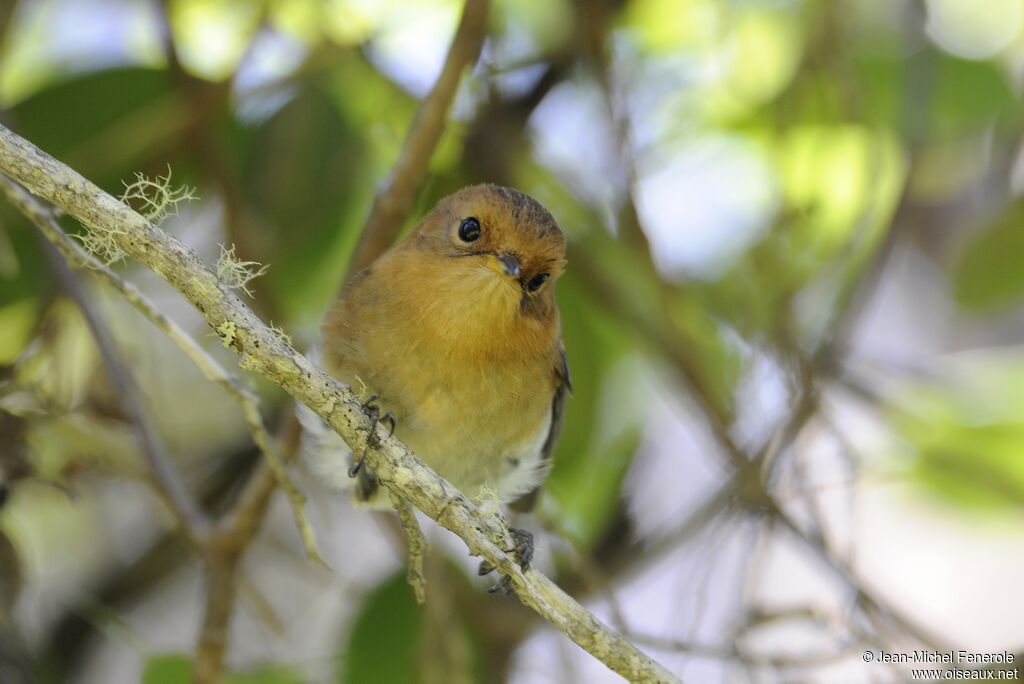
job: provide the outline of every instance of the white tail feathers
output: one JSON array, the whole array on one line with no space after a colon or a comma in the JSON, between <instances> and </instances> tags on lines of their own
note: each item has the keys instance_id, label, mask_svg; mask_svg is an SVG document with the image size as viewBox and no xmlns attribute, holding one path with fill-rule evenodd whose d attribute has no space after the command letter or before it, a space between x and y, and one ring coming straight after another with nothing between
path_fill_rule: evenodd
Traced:
<instances>
[{"instance_id":1,"label":"white tail feathers","mask_svg":"<svg viewBox=\"0 0 1024 684\"><path fill-rule=\"evenodd\" d=\"M349 470L353 462L353 452L337 433L331 428L313 411L302 403L296 402L296 415L303 429L301 454L303 463L307 470L322 482L335 489L353 492L353 503L359 507L376 508L391 508L389 499L382 487L368 500L364 500L355 493L360 479L349 476ZM320 363L319 350L315 347L309 352L309 358L315 363Z\"/></svg>"},{"instance_id":2,"label":"white tail feathers","mask_svg":"<svg viewBox=\"0 0 1024 684\"><path fill-rule=\"evenodd\" d=\"M296 414L303 429L302 444L302 459L304 464L313 475L330 486L339 489L351 489L354 485L354 480L348 476L348 470L352 462L352 451L339 435L323 422L319 416L302 403L296 403Z\"/></svg>"}]
</instances>

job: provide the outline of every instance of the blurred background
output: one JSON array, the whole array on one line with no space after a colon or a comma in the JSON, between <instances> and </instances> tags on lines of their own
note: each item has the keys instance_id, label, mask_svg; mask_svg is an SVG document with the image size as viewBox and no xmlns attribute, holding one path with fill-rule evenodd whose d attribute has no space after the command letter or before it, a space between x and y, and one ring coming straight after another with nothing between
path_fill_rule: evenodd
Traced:
<instances>
[{"instance_id":1,"label":"blurred background","mask_svg":"<svg viewBox=\"0 0 1024 684\"><path fill-rule=\"evenodd\" d=\"M1024 200L1024 0L494 0L482 55L460 84L444 134L416 194L414 217L460 186L485 181L515 186L546 204L569 237L569 269L557 287L575 389L549 484L528 527L538 533L538 566L598 615L688 682L887 682L907 679L908 669L863 661L863 651L962 650L1024 654ZM436 80L463 5L447 0L167 0L0 0L0 121L115 195L139 172L196 189L161 226L214 262L222 243L270 269L252 284L254 309L306 349L339 285L377 190L388 177L420 100ZM151 487L129 424L79 309L64 294L32 225L0 200L0 454L5 500L0 516L0 681L171 683L188 679L204 604L204 567ZM461 540L425 521L432 547L427 606L418 607L406 582L404 541L389 517L360 511L297 467L293 469L330 571L306 562L285 498L277 495L265 525L243 558L227 656L233 682L610 682L622 680L510 598L488 597ZM86 278L89 296L108 321L121 354L145 391L145 410L205 506L224 511L259 461L236 403L202 376L178 349L103 283ZM193 310L154 274L128 260L116 267L231 368L236 363ZM272 427L293 410L285 394L253 376Z\"/></svg>"}]
</instances>

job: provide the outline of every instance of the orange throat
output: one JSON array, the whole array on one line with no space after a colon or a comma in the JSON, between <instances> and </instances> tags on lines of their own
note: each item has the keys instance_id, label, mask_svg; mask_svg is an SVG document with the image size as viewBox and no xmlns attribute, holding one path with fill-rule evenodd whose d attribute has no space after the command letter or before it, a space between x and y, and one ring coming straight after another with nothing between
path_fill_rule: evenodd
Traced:
<instances>
[{"instance_id":1,"label":"orange throat","mask_svg":"<svg viewBox=\"0 0 1024 684\"><path fill-rule=\"evenodd\" d=\"M444 276L434 278L435 288L428 292L408 292L406 300L412 307L411 316L432 333L439 344L468 359L512 360L534 358L555 348L558 332L558 314L550 290L539 296L549 298L528 308L524 306L522 290L517 282L466 261L460 268L450 268L434 271Z\"/></svg>"}]
</instances>

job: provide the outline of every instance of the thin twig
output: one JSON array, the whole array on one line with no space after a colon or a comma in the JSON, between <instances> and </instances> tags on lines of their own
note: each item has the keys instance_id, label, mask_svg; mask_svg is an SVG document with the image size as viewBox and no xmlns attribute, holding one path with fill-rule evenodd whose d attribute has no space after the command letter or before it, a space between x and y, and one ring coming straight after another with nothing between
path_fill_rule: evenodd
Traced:
<instances>
[{"instance_id":1,"label":"thin twig","mask_svg":"<svg viewBox=\"0 0 1024 684\"><path fill-rule=\"evenodd\" d=\"M937 651L945 650L941 640L910 618L896 610L883 601L864 590L862 584L856 577L851 569L833 552L824 539L820 539L803 530L787 512L776 504L772 504L771 514L791 533L816 552L820 559L833 570L846 586L857 594L859 603L894 624L932 650Z\"/></svg>"},{"instance_id":2,"label":"thin twig","mask_svg":"<svg viewBox=\"0 0 1024 684\"><path fill-rule=\"evenodd\" d=\"M207 586L202 625L196 647L194 683L209 684L220 681L224 666L224 656L228 641L229 626L238 591L238 567L245 550L253 540L266 516L270 501L279 483L268 460L264 460L247 485L233 509L218 526L216 533L211 538L207 563ZM282 448L285 461L291 460L300 445L300 433L297 423L288 422Z\"/></svg>"},{"instance_id":3,"label":"thin twig","mask_svg":"<svg viewBox=\"0 0 1024 684\"><path fill-rule=\"evenodd\" d=\"M699 363L683 340L667 321L667 317L646 315L630 301L626 293L605 271L592 253L592 247L581 241L572 256L574 271L586 285L598 294L597 300L613 316L639 332L642 340L664 356L676 373L677 378L684 383L691 397L706 417L708 426L713 436L722 447L732 469L741 473L747 471L750 464L748 459L731 438L729 418L712 399L713 394L701 371Z\"/></svg>"},{"instance_id":4,"label":"thin twig","mask_svg":"<svg viewBox=\"0 0 1024 684\"><path fill-rule=\"evenodd\" d=\"M210 326L220 334L223 342L241 355L240 366L272 380L315 411L353 448L357 448L370 438L370 424L358 397L296 351L257 317L234 292L224 285L194 251L158 228L65 165L61 164L28 142L0 126L0 169L31 191L81 221L90 230L106 235L124 250L163 277L203 314ZM603 623L534 568L525 571L503 550L513 547L506 526L496 514L483 512L378 424L375 436L379 446L366 455L381 483L462 538L470 550L508 577L519 599L611 669L632 681L673 682L680 680Z\"/></svg>"},{"instance_id":5,"label":"thin twig","mask_svg":"<svg viewBox=\"0 0 1024 684\"><path fill-rule=\"evenodd\" d=\"M465 68L475 62L481 50L485 36L490 0L467 0L441 72L432 89L420 104L386 186L377 194L350 263L349 275L355 274L366 267L394 242L413 205L417 191L425 175L431 158L444 130L447 113L455 96Z\"/></svg>"},{"instance_id":6,"label":"thin twig","mask_svg":"<svg viewBox=\"0 0 1024 684\"><path fill-rule=\"evenodd\" d=\"M238 545L244 546L254 537L264 517L272 495L278 483L272 468L267 461L253 475L240 495L238 503L219 525L220 536ZM282 441L283 461L290 462L301 444L301 428L297 421L286 421L282 427L283 433Z\"/></svg>"},{"instance_id":7,"label":"thin twig","mask_svg":"<svg viewBox=\"0 0 1024 684\"><path fill-rule=\"evenodd\" d=\"M116 391L121 409L128 417L137 436L158 491L164 496L182 529L190 539L202 544L209 533L209 521L189 491L164 444L155 431L144 411L144 399L133 377L121 361L114 342L99 312L95 310L79 280L73 274L61 257L50 250L51 265L66 292L77 304L98 347L109 377Z\"/></svg>"},{"instance_id":8,"label":"thin twig","mask_svg":"<svg viewBox=\"0 0 1024 684\"><path fill-rule=\"evenodd\" d=\"M423 605L426 600L426 576L424 572L424 560L428 545L416 518L415 513L409 503L391 490L389 493L392 504L397 513L408 542L408 548L409 562L407 576L408 582L413 589L417 603Z\"/></svg>"},{"instance_id":9,"label":"thin twig","mask_svg":"<svg viewBox=\"0 0 1024 684\"><path fill-rule=\"evenodd\" d=\"M202 625L196 647L195 656L195 667L193 681L197 684L211 684L221 681L224 667L224 657L228 642L230 621L237 595L236 576L239 555L219 552L208 554L206 566L206 591Z\"/></svg>"},{"instance_id":10,"label":"thin twig","mask_svg":"<svg viewBox=\"0 0 1024 684\"><path fill-rule=\"evenodd\" d=\"M821 666L839 661L862 649L861 644L855 643L846 643L831 651L803 655L781 656L764 656L742 650L736 646L704 644L680 639L665 638L631 631L628 636L635 641L661 651L674 651L698 657L720 660L736 660L752 666L792 669L803 669Z\"/></svg>"},{"instance_id":11,"label":"thin twig","mask_svg":"<svg viewBox=\"0 0 1024 684\"><path fill-rule=\"evenodd\" d=\"M653 264L650 244L643 229L637 207L638 188L640 180L633 131L626 103L630 101L629 95L622 84L617 83L612 72L612 57L609 53L611 42L608 38L609 30L612 24L608 12L593 12L588 9L583 11L584 34L587 40L610 123L614 132L618 165L625 178L626 195L619 210L617 225L619 237L638 252L649 265Z\"/></svg>"}]
</instances>

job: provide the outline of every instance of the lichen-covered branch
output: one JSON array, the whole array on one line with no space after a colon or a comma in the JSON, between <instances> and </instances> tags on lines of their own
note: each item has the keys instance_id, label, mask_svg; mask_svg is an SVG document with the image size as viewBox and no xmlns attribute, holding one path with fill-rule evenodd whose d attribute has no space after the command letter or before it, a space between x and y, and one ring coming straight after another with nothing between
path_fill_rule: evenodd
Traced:
<instances>
[{"instance_id":1,"label":"lichen-covered branch","mask_svg":"<svg viewBox=\"0 0 1024 684\"><path fill-rule=\"evenodd\" d=\"M490 0L467 0L457 29L450 46L441 72L432 89L420 104L387 184L376 196L350 264L349 275L356 273L367 266L393 243L412 207L416 193L425 175L432 155L444 131L446 116L457 91L464 69L476 61L481 50L485 36Z\"/></svg>"},{"instance_id":2,"label":"lichen-covered branch","mask_svg":"<svg viewBox=\"0 0 1024 684\"><path fill-rule=\"evenodd\" d=\"M151 268L166 280L203 314L210 326L220 334L223 342L241 354L240 365L273 381L318 413L349 445L357 448L366 443L370 426L358 399L347 389L309 361L260 320L213 272L194 251L164 232L89 181L7 129L0 126L0 169L32 192L81 221L90 230L113 239L122 250ZM367 455L382 484L462 538L472 553L481 556L509 578L519 599L613 670L633 681L671 682L680 680L600 621L534 568L525 572L502 549L511 548L508 531L500 517L484 513L392 436L380 425L376 435L381 445Z\"/></svg>"},{"instance_id":3,"label":"lichen-covered branch","mask_svg":"<svg viewBox=\"0 0 1024 684\"><path fill-rule=\"evenodd\" d=\"M423 605L426 600L426 576L424 570L424 561L428 546L412 507L394 491L389 491L390 499L399 519L407 540L409 557L407 579L414 592L417 603Z\"/></svg>"}]
</instances>

